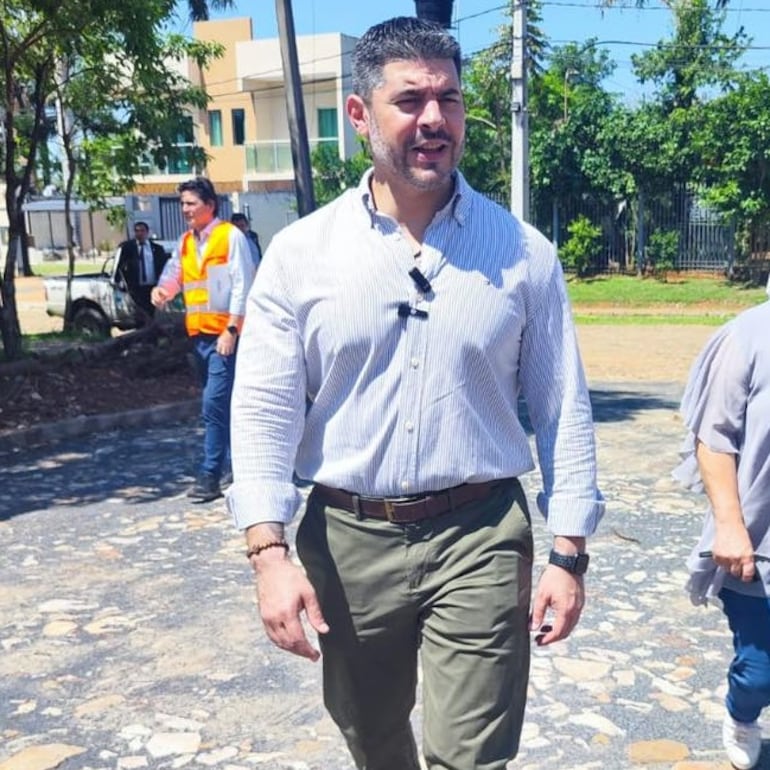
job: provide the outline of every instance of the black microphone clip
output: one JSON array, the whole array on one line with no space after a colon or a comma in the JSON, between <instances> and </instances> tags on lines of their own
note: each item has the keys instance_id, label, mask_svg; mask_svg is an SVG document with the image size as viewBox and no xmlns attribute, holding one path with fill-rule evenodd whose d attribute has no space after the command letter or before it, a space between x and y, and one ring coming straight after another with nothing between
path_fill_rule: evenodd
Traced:
<instances>
[{"instance_id":1,"label":"black microphone clip","mask_svg":"<svg viewBox=\"0 0 770 770\"><path fill-rule=\"evenodd\" d=\"M429 294L432 290L432 286L428 280L416 266L413 269L409 271L409 274L418 288L423 294Z\"/></svg>"},{"instance_id":2,"label":"black microphone clip","mask_svg":"<svg viewBox=\"0 0 770 770\"><path fill-rule=\"evenodd\" d=\"M398 305L398 316L401 318L407 318L411 316L421 318L427 318L429 314L425 311L414 307L405 302L403 302Z\"/></svg>"}]
</instances>

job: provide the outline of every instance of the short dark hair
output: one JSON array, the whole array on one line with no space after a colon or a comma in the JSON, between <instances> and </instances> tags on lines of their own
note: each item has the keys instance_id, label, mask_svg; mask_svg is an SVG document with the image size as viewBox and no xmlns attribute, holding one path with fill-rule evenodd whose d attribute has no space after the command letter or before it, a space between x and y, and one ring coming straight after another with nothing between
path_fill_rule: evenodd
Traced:
<instances>
[{"instance_id":1,"label":"short dark hair","mask_svg":"<svg viewBox=\"0 0 770 770\"><path fill-rule=\"evenodd\" d=\"M219 201L214 187L211 181L207 177L198 176L179 184L177 190L179 194L186 192L191 192L199 197L202 202L214 204L214 215L218 215L218 209Z\"/></svg>"},{"instance_id":2,"label":"short dark hair","mask_svg":"<svg viewBox=\"0 0 770 770\"><path fill-rule=\"evenodd\" d=\"M134 222L134 230L138 227L142 227L149 233L150 228L148 224L144 221L140 220Z\"/></svg>"},{"instance_id":3,"label":"short dark hair","mask_svg":"<svg viewBox=\"0 0 770 770\"><path fill-rule=\"evenodd\" d=\"M244 222L249 223L249 219L244 213L236 212L231 215L230 221L234 224L238 222Z\"/></svg>"},{"instance_id":4,"label":"short dark hair","mask_svg":"<svg viewBox=\"0 0 770 770\"><path fill-rule=\"evenodd\" d=\"M412 17L396 17L369 28L355 45L352 57L352 82L353 92L368 102L374 89L382 83L382 70L385 65L393 61L425 59L453 59L459 79L461 72L461 50L458 42L438 23Z\"/></svg>"}]
</instances>

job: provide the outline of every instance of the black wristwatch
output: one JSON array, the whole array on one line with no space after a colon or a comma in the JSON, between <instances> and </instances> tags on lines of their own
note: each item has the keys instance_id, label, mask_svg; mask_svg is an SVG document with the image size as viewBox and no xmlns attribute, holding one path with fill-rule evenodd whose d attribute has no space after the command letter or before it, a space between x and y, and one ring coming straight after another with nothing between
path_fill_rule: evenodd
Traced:
<instances>
[{"instance_id":1,"label":"black wristwatch","mask_svg":"<svg viewBox=\"0 0 770 770\"><path fill-rule=\"evenodd\" d=\"M552 549L549 555L549 563L558 566L575 575L583 575L587 570L590 556L586 553L579 553L571 555L562 554Z\"/></svg>"},{"instance_id":2,"label":"black wristwatch","mask_svg":"<svg viewBox=\"0 0 770 770\"><path fill-rule=\"evenodd\" d=\"M238 329L236 325L230 325L226 327L226 329L231 335L236 336L238 335Z\"/></svg>"}]
</instances>

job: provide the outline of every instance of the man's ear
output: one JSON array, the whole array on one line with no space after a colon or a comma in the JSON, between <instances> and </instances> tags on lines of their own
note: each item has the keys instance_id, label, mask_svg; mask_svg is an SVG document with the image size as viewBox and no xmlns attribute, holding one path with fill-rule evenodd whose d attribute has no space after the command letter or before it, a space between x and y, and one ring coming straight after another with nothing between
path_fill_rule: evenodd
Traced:
<instances>
[{"instance_id":1,"label":"man's ear","mask_svg":"<svg viewBox=\"0 0 770 770\"><path fill-rule=\"evenodd\" d=\"M346 111L349 119L357 134L368 139L369 127L369 111L363 99L359 96L355 94L350 94L346 100Z\"/></svg>"}]
</instances>

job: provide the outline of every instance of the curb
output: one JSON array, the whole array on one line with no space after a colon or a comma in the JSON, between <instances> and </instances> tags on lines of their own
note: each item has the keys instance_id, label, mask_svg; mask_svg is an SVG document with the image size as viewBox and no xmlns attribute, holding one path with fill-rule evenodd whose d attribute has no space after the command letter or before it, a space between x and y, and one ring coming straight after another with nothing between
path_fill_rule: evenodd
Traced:
<instances>
[{"instance_id":1,"label":"curb","mask_svg":"<svg viewBox=\"0 0 770 770\"><path fill-rule=\"evenodd\" d=\"M0 436L0 448L4 451L8 450L15 451L31 448L42 443L124 428L136 428L177 423L199 416L200 410L200 398L191 400L147 408L120 412L81 416L56 422L33 426L29 428L17 430Z\"/></svg>"}]
</instances>

